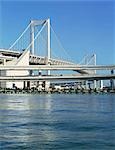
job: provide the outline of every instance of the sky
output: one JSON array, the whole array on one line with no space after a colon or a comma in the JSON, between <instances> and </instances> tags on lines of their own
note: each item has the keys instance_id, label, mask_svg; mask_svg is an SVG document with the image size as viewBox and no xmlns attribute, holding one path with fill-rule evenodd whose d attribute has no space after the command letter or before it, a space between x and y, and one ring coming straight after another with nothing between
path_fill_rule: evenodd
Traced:
<instances>
[{"instance_id":1,"label":"sky","mask_svg":"<svg viewBox=\"0 0 115 150\"><path fill-rule=\"evenodd\" d=\"M51 18L51 24L66 51L73 61L77 62L81 61L84 55L89 54L96 53L97 57L97 64L115 64L115 4L114 0L72 0L74 1L68 0L61 0L63 1L57 0L51 1L49 0L45 1L45 0L41 1L29 0L22 1L0 0L0 48L8 48L17 38L29 23L31 19L42 19Z\"/></svg>"}]
</instances>

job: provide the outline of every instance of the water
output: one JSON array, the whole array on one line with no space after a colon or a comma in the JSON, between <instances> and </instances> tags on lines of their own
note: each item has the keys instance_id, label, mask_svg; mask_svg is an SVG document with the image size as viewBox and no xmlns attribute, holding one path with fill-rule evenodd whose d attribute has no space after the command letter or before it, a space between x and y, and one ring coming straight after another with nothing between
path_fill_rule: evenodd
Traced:
<instances>
[{"instance_id":1,"label":"water","mask_svg":"<svg viewBox=\"0 0 115 150\"><path fill-rule=\"evenodd\" d=\"M0 95L0 150L61 150L95 150L115 150L115 95L87 95L89 94L83 95L68 95L70 94L63 95L55 94L53 95Z\"/></svg>"}]
</instances>

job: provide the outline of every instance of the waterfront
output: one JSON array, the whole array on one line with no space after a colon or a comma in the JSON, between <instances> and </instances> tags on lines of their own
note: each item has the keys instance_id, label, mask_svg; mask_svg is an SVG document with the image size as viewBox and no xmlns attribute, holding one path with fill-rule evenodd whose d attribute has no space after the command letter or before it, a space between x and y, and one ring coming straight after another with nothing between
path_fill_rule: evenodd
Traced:
<instances>
[{"instance_id":1,"label":"waterfront","mask_svg":"<svg viewBox=\"0 0 115 150\"><path fill-rule=\"evenodd\" d=\"M22 149L30 150L53 150L57 149L62 150L66 149L75 150L83 150L81 149L88 150L115 150L115 95L113 94L68 94L39 94L34 95L28 94L29 95L23 94L14 94L9 95L1 94L0 97L0 150L24 150Z\"/></svg>"}]
</instances>

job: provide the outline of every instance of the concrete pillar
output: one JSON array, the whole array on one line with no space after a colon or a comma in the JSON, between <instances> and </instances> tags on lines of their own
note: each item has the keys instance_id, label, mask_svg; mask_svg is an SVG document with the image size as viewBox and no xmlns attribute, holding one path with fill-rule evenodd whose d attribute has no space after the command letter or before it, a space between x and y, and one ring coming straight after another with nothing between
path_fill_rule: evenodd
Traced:
<instances>
[{"instance_id":1,"label":"concrete pillar","mask_svg":"<svg viewBox=\"0 0 115 150\"><path fill-rule=\"evenodd\" d=\"M30 40L31 46L30 53L32 54L36 53L34 51L34 21L31 20L31 27L30 36Z\"/></svg>"},{"instance_id":2,"label":"concrete pillar","mask_svg":"<svg viewBox=\"0 0 115 150\"><path fill-rule=\"evenodd\" d=\"M34 55L35 54L34 49L34 21L32 19L31 21L30 24L31 22L30 31L30 42L31 46L30 49L30 53ZM32 69L31 71L30 69L30 75L34 74L33 73Z\"/></svg>"},{"instance_id":3,"label":"concrete pillar","mask_svg":"<svg viewBox=\"0 0 115 150\"><path fill-rule=\"evenodd\" d=\"M38 81L37 83L37 87L38 91L42 91L43 87L43 82L42 81Z\"/></svg>"},{"instance_id":4,"label":"concrete pillar","mask_svg":"<svg viewBox=\"0 0 115 150\"><path fill-rule=\"evenodd\" d=\"M50 81L45 81L45 91L49 91L50 83Z\"/></svg>"},{"instance_id":5,"label":"concrete pillar","mask_svg":"<svg viewBox=\"0 0 115 150\"><path fill-rule=\"evenodd\" d=\"M48 19L47 22L47 40L48 38L47 45L47 65L51 65L49 63L49 60L51 56L51 52L50 39L50 19ZM50 86L50 81L46 81L45 84L45 89L47 92ZM47 75L50 75L51 73L49 69L47 72Z\"/></svg>"},{"instance_id":6,"label":"concrete pillar","mask_svg":"<svg viewBox=\"0 0 115 150\"><path fill-rule=\"evenodd\" d=\"M38 91L42 91L43 87L43 82L42 81L38 81L37 83L37 87ZM40 77L42 74L41 70L38 70L38 76Z\"/></svg>"},{"instance_id":7,"label":"concrete pillar","mask_svg":"<svg viewBox=\"0 0 115 150\"><path fill-rule=\"evenodd\" d=\"M98 81L94 80L94 89L97 89L97 82ZM96 67L96 54L94 54L94 64ZM96 74L96 70L94 70L94 74Z\"/></svg>"},{"instance_id":8,"label":"concrete pillar","mask_svg":"<svg viewBox=\"0 0 115 150\"><path fill-rule=\"evenodd\" d=\"M30 81L27 81L27 88L30 89Z\"/></svg>"},{"instance_id":9,"label":"concrete pillar","mask_svg":"<svg viewBox=\"0 0 115 150\"><path fill-rule=\"evenodd\" d=\"M0 83L0 87L5 88L6 88L6 86L7 82L5 81L1 81ZM0 76L6 76L7 70L1 70L0 72ZM3 59L3 64L5 67L6 63L6 59Z\"/></svg>"},{"instance_id":10,"label":"concrete pillar","mask_svg":"<svg viewBox=\"0 0 115 150\"><path fill-rule=\"evenodd\" d=\"M92 83L88 82L88 88L91 89L91 84Z\"/></svg>"},{"instance_id":11,"label":"concrete pillar","mask_svg":"<svg viewBox=\"0 0 115 150\"><path fill-rule=\"evenodd\" d=\"M114 80L112 78L110 81L110 85L111 89L114 89Z\"/></svg>"},{"instance_id":12,"label":"concrete pillar","mask_svg":"<svg viewBox=\"0 0 115 150\"><path fill-rule=\"evenodd\" d=\"M26 81L24 81L23 84L23 89L27 88L26 87Z\"/></svg>"},{"instance_id":13,"label":"concrete pillar","mask_svg":"<svg viewBox=\"0 0 115 150\"><path fill-rule=\"evenodd\" d=\"M85 84L86 89L90 88L89 87L88 85L88 81L86 79Z\"/></svg>"},{"instance_id":14,"label":"concrete pillar","mask_svg":"<svg viewBox=\"0 0 115 150\"><path fill-rule=\"evenodd\" d=\"M48 38L47 45L47 53L48 63L50 66L49 61L49 60L51 56L51 48L50 43L51 45L50 40L50 19L48 19L47 22L47 30L48 28L47 33L47 40ZM48 75L50 75L50 70L48 70Z\"/></svg>"},{"instance_id":15,"label":"concrete pillar","mask_svg":"<svg viewBox=\"0 0 115 150\"><path fill-rule=\"evenodd\" d=\"M98 81L94 80L94 89L97 89L97 82Z\"/></svg>"},{"instance_id":16,"label":"concrete pillar","mask_svg":"<svg viewBox=\"0 0 115 150\"><path fill-rule=\"evenodd\" d=\"M100 80L100 89L103 89L103 80Z\"/></svg>"},{"instance_id":17,"label":"concrete pillar","mask_svg":"<svg viewBox=\"0 0 115 150\"><path fill-rule=\"evenodd\" d=\"M6 59L3 60L3 65L6 65Z\"/></svg>"},{"instance_id":18,"label":"concrete pillar","mask_svg":"<svg viewBox=\"0 0 115 150\"><path fill-rule=\"evenodd\" d=\"M110 79L110 85L111 89L114 89L114 79ZM114 74L114 70L111 70L111 74Z\"/></svg>"}]
</instances>

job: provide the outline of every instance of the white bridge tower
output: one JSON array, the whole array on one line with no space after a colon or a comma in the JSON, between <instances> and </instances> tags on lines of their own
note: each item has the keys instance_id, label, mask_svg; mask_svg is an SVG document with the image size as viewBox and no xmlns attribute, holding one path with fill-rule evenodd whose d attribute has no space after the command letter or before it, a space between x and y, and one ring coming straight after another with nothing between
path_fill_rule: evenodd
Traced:
<instances>
[{"instance_id":1,"label":"white bridge tower","mask_svg":"<svg viewBox=\"0 0 115 150\"><path fill-rule=\"evenodd\" d=\"M31 26L30 30L31 28L30 33L30 45L31 45L30 49L30 53L34 55L35 55L35 47L34 45L35 41L35 26L39 26L40 25L48 27L47 28L47 52L46 61L47 59L46 64L49 65L50 65L51 51L51 46L50 37L51 39L50 32L50 19L49 18L45 20L31 20L30 22ZM49 81L45 81L45 90L48 90L50 85L50 82ZM47 73L47 75L50 75L50 70L48 70ZM41 70L39 70L39 74L41 74ZM30 71L31 76L32 75L32 71ZM39 80L39 84L43 84L40 82Z\"/></svg>"}]
</instances>

